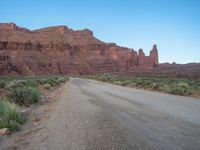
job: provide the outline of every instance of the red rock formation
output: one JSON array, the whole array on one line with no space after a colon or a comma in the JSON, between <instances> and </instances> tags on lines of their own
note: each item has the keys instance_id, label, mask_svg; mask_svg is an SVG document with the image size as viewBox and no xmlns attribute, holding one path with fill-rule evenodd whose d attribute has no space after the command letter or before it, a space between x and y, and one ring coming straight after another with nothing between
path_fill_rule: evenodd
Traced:
<instances>
[{"instance_id":1,"label":"red rock formation","mask_svg":"<svg viewBox=\"0 0 200 150\"><path fill-rule=\"evenodd\" d=\"M154 45L152 50L150 52L150 56L152 63L153 61L154 66L157 66L158 64L158 54L157 45Z\"/></svg>"},{"instance_id":2,"label":"red rock formation","mask_svg":"<svg viewBox=\"0 0 200 150\"><path fill-rule=\"evenodd\" d=\"M50 27L37 30L31 31L27 29L19 27L12 23L10 24L6 24L2 23L4 24L0 24L0 75L12 75L16 74L23 75L33 75L56 74L81 74L101 72L120 72L125 71L136 68L147 69L151 69L158 64L158 54L156 44L150 53L150 56L146 56L140 48L138 56L137 52L131 49L123 47L118 46L112 43L105 43L97 39L93 36L93 32L87 29L75 31L65 26Z\"/></svg>"}]
</instances>

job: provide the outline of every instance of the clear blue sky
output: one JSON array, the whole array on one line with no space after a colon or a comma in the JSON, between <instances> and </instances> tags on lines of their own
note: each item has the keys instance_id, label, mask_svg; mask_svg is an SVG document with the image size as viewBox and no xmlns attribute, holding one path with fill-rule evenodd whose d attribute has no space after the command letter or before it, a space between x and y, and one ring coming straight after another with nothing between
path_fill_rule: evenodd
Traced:
<instances>
[{"instance_id":1,"label":"clear blue sky","mask_svg":"<svg viewBox=\"0 0 200 150\"><path fill-rule=\"evenodd\" d=\"M175 62L179 63L196 62L200 62L200 0L31 0L0 0L0 22L13 22L20 26L21 26L31 29L35 29L48 26L61 25L66 25L74 29L79 29L88 28L93 30L95 36L101 40L108 42L114 42L119 45L124 46L137 50L142 47L147 55L153 44L157 44L160 58L160 62Z\"/></svg>"}]
</instances>

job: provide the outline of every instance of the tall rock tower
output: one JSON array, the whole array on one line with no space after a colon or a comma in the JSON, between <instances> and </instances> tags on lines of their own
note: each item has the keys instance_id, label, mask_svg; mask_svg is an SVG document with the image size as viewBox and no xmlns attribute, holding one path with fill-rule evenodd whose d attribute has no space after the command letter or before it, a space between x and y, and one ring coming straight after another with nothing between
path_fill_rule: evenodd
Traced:
<instances>
[{"instance_id":1,"label":"tall rock tower","mask_svg":"<svg viewBox=\"0 0 200 150\"><path fill-rule=\"evenodd\" d=\"M153 45L153 48L150 52L150 58L154 66L157 66L159 62L158 59L158 54L157 45L155 45L157 44Z\"/></svg>"}]
</instances>

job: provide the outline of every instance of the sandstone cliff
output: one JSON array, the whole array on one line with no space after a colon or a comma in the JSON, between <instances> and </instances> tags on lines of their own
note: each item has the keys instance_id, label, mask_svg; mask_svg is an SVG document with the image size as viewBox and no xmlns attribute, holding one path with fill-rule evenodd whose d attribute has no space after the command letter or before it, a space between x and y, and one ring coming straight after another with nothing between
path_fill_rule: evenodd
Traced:
<instances>
[{"instance_id":1,"label":"sandstone cliff","mask_svg":"<svg viewBox=\"0 0 200 150\"><path fill-rule=\"evenodd\" d=\"M0 23L0 75L35 75L58 74L81 74L101 72L121 72L133 70L136 68L147 69L152 69L158 65L158 53L156 45L154 45L151 51L149 56L145 56L145 54L141 48L138 53L132 49L127 48L118 46L113 43L105 43L97 39L93 36L93 32L87 29L75 31L65 26L61 26L49 27L32 31L25 28L18 27L18 26L12 23Z\"/></svg>"}]
</instances>

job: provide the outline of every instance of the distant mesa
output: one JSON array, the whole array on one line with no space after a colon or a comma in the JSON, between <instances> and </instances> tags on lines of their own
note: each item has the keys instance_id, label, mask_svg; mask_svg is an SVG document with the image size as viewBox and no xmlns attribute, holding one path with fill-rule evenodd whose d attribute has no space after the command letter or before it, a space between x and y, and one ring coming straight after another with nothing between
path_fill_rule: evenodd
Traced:
<instances>
[{"instance_id":1,"label":"distant mesa","mask_svg":"<svg viewBox=\"0 0 200 150\"><path fill-rule=\"evenodd\" d=\"M130 72L136 70L151 70L159 66L159 59L157 47L155 44L147 57L141 48L138 53L135 50L119 46L114 43L106 43L94 37L93 33L90 29L78 30L74 30L64 26L56 26L33 30L20 27L13 23L0 23L0 75L6 76L9 75L38 75L61 74L82 74L104 72Z\"/></svg>"}]
</instances>

